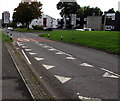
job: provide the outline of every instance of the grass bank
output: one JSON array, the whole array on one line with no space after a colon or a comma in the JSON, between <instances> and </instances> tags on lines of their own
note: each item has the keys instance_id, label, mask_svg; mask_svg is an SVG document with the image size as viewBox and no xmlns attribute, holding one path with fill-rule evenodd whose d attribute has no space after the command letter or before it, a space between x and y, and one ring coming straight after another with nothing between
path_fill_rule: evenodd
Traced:
<instances>
[{"instance_id":1,"label":"grass bank","mask_svg":"<svg viewBox=\"0 0 120 101\"><path fill-rule=\"evenodd\" d=\"M37 30L29 29L29 30L26 28L16 28L13 30L21 32L46 32L42 30Z\"/></svg>"},{"instance_id":2,"label":"grass bank","mask_svg":"<svg viewBox=\"0 0 120 101\"><path fill-rule=\"evenodd\" d=\"M1 37L3 41L8 42L13 42L13 38L12 40L9 36L6 36L1 30L0 33L0 39Z\"/></svg>"},{"instance_id":3,"label":"grass bank","mask_svg":"<svg viewBox=\"0 0 120 101\"><path fill-rule=\"evenodd\" d=\"M66 31L54 31L47 33L39 35L43 37L48 37L48 33L50 37L49 38L53 40L61 41L61 35L62 37L62 42L72 43L75 44L89 47L105 51L111 53L115 54L119 54L120 53L118 45L118 34L120 34L120 32L114 31L70 31L64 30Z\"/></svg>"}]
</instances>

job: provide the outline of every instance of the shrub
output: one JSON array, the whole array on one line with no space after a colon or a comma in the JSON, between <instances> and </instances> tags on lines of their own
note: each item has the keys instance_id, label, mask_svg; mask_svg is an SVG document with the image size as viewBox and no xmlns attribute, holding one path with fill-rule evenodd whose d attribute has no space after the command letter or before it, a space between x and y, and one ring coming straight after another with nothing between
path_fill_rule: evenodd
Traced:
<instances>
[{"instance_id":1,"label":"shrub","mask_svg":"<svg viewBox=\"0 0 120 101\"><path fill-rule=\"evenodd\" d=\"M32 26L34 30L43 30L43 26L35 25Z\"/></svg>"}]
</instances>

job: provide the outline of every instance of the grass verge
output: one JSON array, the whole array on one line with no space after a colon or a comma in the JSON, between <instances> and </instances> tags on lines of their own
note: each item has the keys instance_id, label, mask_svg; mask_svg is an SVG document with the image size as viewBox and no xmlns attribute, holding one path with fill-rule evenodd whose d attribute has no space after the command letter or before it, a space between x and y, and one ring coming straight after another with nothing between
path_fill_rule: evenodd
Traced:
<instances>
[{"instance_id":1,"label":"grass verge","mask_svg":"<svg viewBox=\"0 0 120 101\"><path fill-rule=\"evenodd\" d=\"M35 30L31 29L27 30L27 28L16 28L13 30L21 32L46 32L42 30Z\"/></svg>"},{"instance_id":2,"label":"grass verge","mask_svg":"<svg viewBox=\"0 0 120 101\"><path fill-rule=\"evenodd\" d=\"M48 37L48 34L49 34L50 37L49 37L52 41L53 40L61 41L61 37L62 35L62 42L72 43L75 44L89 47L104 51L115 54L119 54L120 52L118 42L118 34L120 34L120 32L116 31L70 31L64 30L66 31L54 31L47 33L43 34L40 34L41 37Z\"/></svg>"},{"instance_id":3,"label":"grass verge","mask_svg":"<svg viewBox=\"0 0 120 101\"><path fill-rule=\"evenodd\" d=\"M0 33L0 39L1 37L3 41L8 42L13 42L13 38L12 40L9 36L6 36L1 30Z\"/></svg>"}]
</instances>

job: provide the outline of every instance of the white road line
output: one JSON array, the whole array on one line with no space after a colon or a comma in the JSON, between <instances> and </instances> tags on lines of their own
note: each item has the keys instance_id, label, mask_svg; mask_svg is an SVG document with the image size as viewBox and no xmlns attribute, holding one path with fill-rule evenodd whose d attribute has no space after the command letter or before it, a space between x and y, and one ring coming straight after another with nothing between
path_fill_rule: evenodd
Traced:
<instances>
[{"instance_id":1,"label":"white road line","mask_svg":"<svg viewBox=\"0 0 120 101\"><path fill-rule=\"evenodd\" d=\"M34 58L38 61L44 60L44 58L40 58L36 57Z\"/></svg>"},{"instance_id":2,"label":"white road line","mask_svg":"<svg viewBox=\"0 0 120 101\"><path fill-rule=\"evenodd\" d=\"M97 98L93 98L81 96L78 96L79 99L83 101L103 101L101 99Z\"/></svg>"},{"instance_id":3,"label":"white road line","mask_svg":"<svg viewBox=\"0 0 120 101\"><path fill-rule=\"evenodd\" d=\"M55 67L55 66L42 64L47 70Z\"/></svg>"},{"instance_id":4,"label":"white road line","mask_svg":"<svg viewBox=\"0 0 120 101\"><path fill-rule=\"evenodd\" d=\"M82 65L80 66L90 67L94 67L94 66L87 63L83 63L79 65Z\"/></svg>"},{"instance_id":5,"label":"white road line","mask_svg":"<svg viewBox=\"0 0 120 101\"><path fill-rule=\"evenodd\" d=\"M17 43L20 48L20 43L18 41Z\"/></svg>"},{"instance_id":6,"label":"white road line","mask_svg":"<svg viewBox=\"0 0 120 101\"><path fill-rule=\"evenodd\" d=\"M36 55L38 53L35 53L29 52L30 55Z\"/></svg>"},{"instance_id":7,"label":"white road line","mask_svg":"<svg viewBox=\"0 0 120 101\"><path fill-rule=\"evenodd\" d=\"M25 51L32 51L32 49L25 49Z\"/></svg>"},{"instance_id":8,"label":"white road line","mask_svg":"<svg viewBox=\"0 0 120 101\"><path fill-rule=\"evenodd\" d=\"M22 52L29 64L32 64L23 50L21 50Z\"/></svg>"},{"instance_id":9,"label":"white road line","mask_svg":"<svg viewBox=\"0 0 120 101\"><path fill-rule=\"evenodd\" d=\"M10 52L11 51L8 51L16 67L18 72L20 75L23 81L29 92L33 100L36 101L33 94L32 93L28 85L21 72L18 67L18 66L15 61L13 57Z\"/></svg>"},{"instance_id":10,"label":"white road line","mask_svg":"<svg viewBox=\"0 0 120 101\"><path fill-rule=\"evenodd\" d=\"M21 46L26 45L24 44L18 44Z\"/></svg>"},{"instance_id":11,"label":"white road line","mask_svg":"<svg viewBox=\"0 0 120 101\"><path fill-rule=\"evenodd\" d=\"M71 57L66 57L66 59L73 60L75 60L75 58Z\"/></svg>"},{"instance_id":12,"label":"white road line","mask_svg":"<svg viewBox=\"0 0 120 101\"><path fill-rule=\"evenodd\" d=\"M61 83L65 83L71 79L72 78L62 76L54 75Z\"/></svg>"},{"instance_id":13,"label":"white road line","mask_svg":"<svg viewBox=\"0 0 120 101\"><path fill-rule=\"evenodd\" d=\"M115 75L120 77L120 75L109 70L102 68L101 67L102 70Z\"/></svg>"},{"instance_id":14,"label":"white road line","mask_svg":"<svg viewBox=\"0 0 120 101\"><path fill-rule=\"evenodd\" d=\"M112 78L119 78L119 77L111 74L107 72L106 71L103 75L103 77Z\"/></svg>"}]
</instances>

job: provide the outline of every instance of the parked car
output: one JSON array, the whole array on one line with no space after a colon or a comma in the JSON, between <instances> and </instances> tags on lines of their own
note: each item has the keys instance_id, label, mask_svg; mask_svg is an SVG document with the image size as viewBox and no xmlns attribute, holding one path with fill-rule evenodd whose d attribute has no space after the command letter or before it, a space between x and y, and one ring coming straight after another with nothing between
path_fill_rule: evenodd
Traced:
<instances>
[{"instance_id":1,"label":"parked car","mask_svg":"<svg viewBox=\"0 0 120 101\"><path fill-rule=\"evenodd\" d=\"M43 30L46 31L52 31L53 29L49 27L44 27Z\"/></svg>"},{"instance_id":2,"label":"parked car","mask_svg":"<svg viewBox=\"0 0 120 101\"><path fill-rule=\"evenodd\" d=\"M13 31L13 28L12 27L8 27L7 29Z\"/></svg>"}]
</instances>

